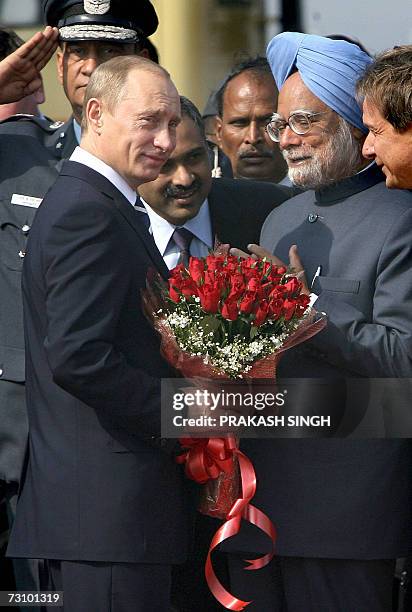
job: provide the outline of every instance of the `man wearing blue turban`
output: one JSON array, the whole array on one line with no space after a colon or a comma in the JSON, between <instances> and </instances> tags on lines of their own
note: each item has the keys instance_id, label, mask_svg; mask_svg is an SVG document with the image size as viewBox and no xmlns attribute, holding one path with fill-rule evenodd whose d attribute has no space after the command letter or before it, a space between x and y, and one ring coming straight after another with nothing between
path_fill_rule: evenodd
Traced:
<instances>
[{"instance_id":1,"label":"man wearing blue turban","mask_svg":"<svg viewBox=\"0 0 412 612\"><path fill-rule=\"evenodd\" d=\"M312 294L316 310L328 313L328 326L313 339L286 353L279 366L279 377L317 379L331 392L330 415L342 404L344 416L334 439L314 439L314 430L301 429L299 434L313 439L246 440L241 446L254 462L259 484L255 504L269 515L278 528L276 555L270 565L257 572L244 572L240 558L251 558L246 553L266 552L255 533L246 533L244 541L233 542L243 554L229 554L231 592L244 599L254 601L247 610L262 612L391 612L395 558L410 555L411 539L412 461L410 440L389 439L387 416L398 406L377 392L387 384L376 379L412 378L412 247L412 193L395 189L387 190L381 169L361 154L367 131L355 95L356 82L372 60L354 44L322 37L289 32L277 35L269 44L267 54L279 91L278 108L266 129L279 144L288 165L290 180L307 191L288 200L270 213L262 229L261 246L251 245L251 252L269 256L277 264L288 261L302 275L305 291ZM320 407L309 399L312 415Z\"/></svg>"},{"instance_id":2,"label":"man wearing blue turban","mask_svg":"<svg viewBox=\"0 0 412 612\"><path fill-rule=\"evenodd\" d=\"M292 72L297 71L306 87L323 102L352 125L367 133L366 129L362 122L362 113L355 97L355 89L356 81L372 61L371 57L357 45L343 40L334 40L324 37L293 32L284 32L272 39L268 46L267 55L277 86L281 88Z\"/></svg>"}]
</instances>

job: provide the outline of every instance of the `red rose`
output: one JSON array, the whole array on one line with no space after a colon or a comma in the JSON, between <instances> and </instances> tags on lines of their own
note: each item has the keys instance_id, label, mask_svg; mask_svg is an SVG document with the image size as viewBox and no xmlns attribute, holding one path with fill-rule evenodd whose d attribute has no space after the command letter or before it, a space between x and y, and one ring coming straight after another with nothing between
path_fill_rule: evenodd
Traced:
<instances>
[{"instance_id":1,"label":"red rose","mask_svg":"<svg viewBox=\"0 0 412 612\"><path fill-rule=\"evenodd\" d=\"M197 286L193 280L189 277L187 277L187 278L183 280L180 289L185 298L195 297L199 295L198 287Z\"/></svg>"},{"instance_id":2,"label":"red rose","mask_svg":"<svg viewBox=\"0 0 412 612\"><path fill-rule=\"evenodd\" d=\"M296 295L300 292L302 285L296 277L292 277L288 279L288 281L283 285L285 292L286 292L291 296Z\"/></svg>"},{"instance_id":3,"label":"red rose","mask_svg":"<svg viewBox=\"0 0 412 612\"><path fill-rule=\"evenodd\" d=\"M252 324L255 326L261 326L266 320L268 315L269 309L269 305L266 301L262 301L261 303L260 301L258 308L256 312L255 318Z\"/></svg>"},{"instance_id":4,"label":"red rose","mask_svg":"<svg viewBox=\"0 0 412 612\"><path fill-rule=\"evenodd\" d=\"M205 312L214 314L218 312L219 305L220 299L220 290L217 284L213 285L209 284L207 285L203 285L199 290L199 294L201 306Z\"/></svg>"},{"instance_id":5,"label":"red rose","mask_svg":"<svg viewBox=\"0 0 412 612\"><path fill-rule=\"evenodd\" d=\"M206 257L206 261L207 269L211 271L213 271L218 270L222 268L224 263L224 257L220 256L216 256L210 255Z\"/></svg>"},{"instance_id":6,"label":"red rose","mask_svg":"<svg viewBox=\"0 0 412 612\"><path fill-rule=\"evenodd\" d=\"M169 278L169 296L175 303L179 303L180 299L181 292L180 291L180 286L178 280L179 279Z\"/></svg>"},{"instance_id":7,"label":"red rose","mask_svg":"<svg viewBox=\"0 0 412 612\"><path fill-rule=\"evenodd\" d=\"M283 299L284 293L285 295L285 290L283 285L277 285L277 286L273 288L269 295L269 298L275 300L279 299Z\"/></svg>"},{"instance_id":8,"label":"red rose","mask_svg":"<svg viewBox=\"0 0 412 612\"><path fill-rule=\"evenodd\" d=\"M296 300L288 298L284 300L283 307L283 315L286 321L290 320L293 316L295 312L296 308Z\"/></svg>"},{"instance_id":9,"label":"red rose","mask_svg":"<svg viewBox=\"0 0 412 612\"><path fill-rule=\"evenodd\" d=\"M210 270L206 270L204 273L204 284L214 284L216 279L215 273L214 272Z\"/></svg>"},{"instance_id":10,"label":"red rose","mask_svg":"<svg viewBox=\"0 0 412 612\"><path fill-rule=\"evenodd\" d=\"M225 319L233 321L237 319L239 314L237 304L237 300L236 300L232 298L227 298L229 299L226 299L223 305L221 313L222 315Z\"/></svg>"},{"instance_id":11,"label":"red rose","mask_svg":"<svg viewBox=\"0 0 412 612\"><path fill-rule=\"evenodd\" d=\"M182 278L182 277L186 272L184 264L181 263L174 267L170 272L170 276L173 278Z\"/></svg>"},{"instance_id":12,"label":"red rose","mask_svg":"<svg viewBox=\"0 0 412 612\"><path fill-rule=\"evenodd\" d=\"M230 277L230 291L229 296L234 298L239 299L244 292L246 287L243 275L239 273L236 273Z\"/></svg>"},{"instance_id":13,"label":"red rose","mask_svg":"<svg viewBox=\"0 0 412 612\"><path fill-rule=\"evenodd\" d=\"M255 299L255 293L251 293L247 292L243 298L240 303L239 309L242 314L249 314L252 312Z\"/></svg>"},{"instance_id":14,"label":"red rose","mask_svg":"<svg viewBox=\"0 0 412 612\"><path fill-rule=\"evenodd\" d=\"M297 303L295 313L298 317L302 317L304 313L309 305L310 301L310 297L308 295L304 294L300 294L297 299Z\"/></svg>"},{"instance_id":15,"label":"red rose","mask_svg":"<svg viewBox=\"0 0 412 612\"><path fill-rule=\"evenodd\" d=\"M260 283L259 279L255 278L250 278L247 284L247 290L253 292L257 292L260 288Z\"/></svg>"},{"instance_id":16,"label":"red rose","mask_svg":"<svg viewBox=\"0 0 412 612\"><path fill-rule=\"evenodd\" d=\"M281 316L283 308L283 300L278 298L276 299L272 299L269 303L269 314L270 318L274 319L278 319Z\"/></svg>"},{"instance_id":17,"label":"red rose","mask_svg":"<svg viewBox=\"0 0 412 612\"><path fill-rule=\"evenodd\" d=\"M191 257L189 264L189 271L190 275L196 284L199 285L203 279L205 266L204 260L195 257Z\"/></svg>"},{"instance_id":18,"label":"red rose","mask_svg":"<svg viewBox=\"0 0 412 612\"><path fill-rule=\"evenodd\" d=\"M225 271L226 273L232 275L237 273L239 268L239 262L237 258L233 256L228 256L227 261L226 259Z\"/></svg>"}]
</instances>

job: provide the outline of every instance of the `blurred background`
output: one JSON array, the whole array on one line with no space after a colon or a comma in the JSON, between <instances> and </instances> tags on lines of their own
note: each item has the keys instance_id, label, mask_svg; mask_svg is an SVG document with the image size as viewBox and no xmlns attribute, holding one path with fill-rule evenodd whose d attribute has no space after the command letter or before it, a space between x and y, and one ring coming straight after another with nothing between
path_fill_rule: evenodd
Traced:
<instances>
[{"instance_id":1,"label":"blurred background","mask_svg":"<svg viewBox=\"0 0 412 612\"><path fill-rule=\"evenodd\" d=\"M161 63L171 74L181 93L189 97L202 109L210 92L214 89L233 63L244 56L264 53L267 42L278 32L286 30L296 30L314 34L343 34L359 40L372 53L400 44L412 43L412 0L397 0L393 3L386 0L348 0L344 3L337 0L152 0L159 17L160 25L155 35L151 39L158 49ZM41 25L40 0L0 0L0 23L14 29L25 39ZM64 120L69 114L69 108L56 77L55 66L53 60L45 70L46 103L42 107L43 113L52 118Z\"/></svg>"}]
</instances>

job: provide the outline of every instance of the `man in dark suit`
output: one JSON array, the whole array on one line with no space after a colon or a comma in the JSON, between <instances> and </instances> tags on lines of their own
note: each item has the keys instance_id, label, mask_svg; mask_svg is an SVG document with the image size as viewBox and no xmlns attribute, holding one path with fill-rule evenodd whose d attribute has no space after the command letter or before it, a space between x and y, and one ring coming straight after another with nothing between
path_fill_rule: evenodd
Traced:
<instances>
[{"instance_id":1,"label":"man in dark suit","mask_svg":"<svg viewBox=\"0 0 412 612\"><path fill-rule=\"evenodd\" d=\"M278 528L277 553L271 564L260 572L244 572L240 556L234 554L230 561L233 593L255 601L250 610L301 612L360 611L391 612L395 558L408 556L411 546L412 511L411 442L405 439L369 439L385 437L385 410L396 409L397 397L384 398L385 379L412 378L412 327L410 314L412 302L412 195L404 191L387 189L380 169L361 155L366 132L355 96L355 82L372 60L354 44L296 33L282 33L271 40L267 55L280 91L278 110L267 128L286 156L292 181L309 190L271 212L262 228L261 246L252 250L262 256L267 250L275 263L290 261L307 279L306 291L312 290L315 308L328 314L328 326L312 340L286 353L279 365L279 377L318 378L333 391L329 414L335 414L338 405L344 403L344 417L337 435L345 439L246 440L243 446L255 465L258 482L256 504L269 515ZM259 552L262 544L250 532L248 541L233 539L238 551Z\"/></svg>"},{"instance_id":2,"label":"man in dark suit","mask_svg":"<svg viewBox=\"0 0 412 612\"><path fill-rule=\"evenodd\" d=\"M387 188L412 189L412 105L410 77L412 66L412 45L405 45L384 52L377 57L357 83L357 90L363 101L363 120L369 131L363 147L363 153L366 158L373 160L381 167L386 179ZM393 428L399 436L410 435L412 419L410 409L412 384L412 378L405 380L401 394L399 384L393 384L387 387L388 405L394 396L401 408L400 414L398 409ZM412 609L412 558L399 560L400 574L399 610L406 611Z\"/></svg>"},{"instance_id":3,"label":"man in dark suit","mask_svg":"<svg viewBox=\"0 0 412 612\"><path fill-rule=\"evenodd\" d=\"M0 256L0 289L2 296L0 311L0 362L2 372L0 376L0 481L5 482L4 489L8 502L10 523L13 519L16 497L27 440L27 421L24 384L24 350L20 276L26 244L37 209L44 195L55 181L63 160L69 157L80 140L81 107L86 86L92 72L101 63L117 55L143 54L142 46L146 36L155 30L158 22L155 10L149 0L132 4L126 0L113 2L81 2L74 0L43 0L44 21L49 24L47 32L53 32L53 44L59 33L58 65L60 78L73 109L73 115L66 123L50 121L43 117L24 115L14 116L0 123L0 219L1 233ZM40 52L47 42L38 36L34 42L36 46L30 53ZM36 584L37 576L35 571L31 582L22 583L16 575L18 585L30 589ZM4 102L15 101L6 98L7 88L2 82ZM33 83L37 90L43 84L39 78ZM30 69L28 60L22 58L21 63ZM51 24L60 28L60 32L51 29ZM27 93L33 95L36 90L32 87ZM55 51L55 43L46 59ZM110 9L101 14L108 4ZM26 566L25 561L16 564Z\"/></svg>"},{"instance_id":4,"label":"man in dark suit","mask_svg":"<svg viewBox=\"0 0 412 612\"><path fill-rule=\"evenodd\" d=\"M179 262L180 250L171 237L178 226L190 231L190 254L205 257L217 242L227 243L245 250L249 243L258 240L262 224L267 215L290 195L288 188L272 184L241 179L212 179L210 162L203 121L197 108L186 98L180 97L182 121L177 130L176 147L155 181L141 185L139 189L143 204L141 212L146 214L146 220L158 248L170 269ZM216 520L199 514L196 518L191 552L188 562L174 572L174 594L180 612L189 612L197 610L220 611L221 607L211 595L204 579L204 565L209 544L220 523ZM219 569L220 575L226 571L223 562Z\"/></svg>"},{"instance_id":5,"label":"man in dark suit","mask_svg":"<svg viewBox=\"0 0 412 612\"><path fill-rule=\"evenodd\" d=\"M143 58L127 57L110 60L95 71L88 88L84 119L84 138L40 207L30 235L23 275L25 329L27 336L27 393L30 430L28 461L9 547L9 556L45 558L49 578L42 587L64 590L65 611L150 610L169 612L170 566L185 559L187 516L182 474L160 437L160 378L172 374L159 353L159 340L141 311L140 296L149 267L156 267L166 276L168 270L135 210L135 190L142 182L154 179L174 148L180 109L178 93L165 70Z\"/></svg>"}]
</instances>

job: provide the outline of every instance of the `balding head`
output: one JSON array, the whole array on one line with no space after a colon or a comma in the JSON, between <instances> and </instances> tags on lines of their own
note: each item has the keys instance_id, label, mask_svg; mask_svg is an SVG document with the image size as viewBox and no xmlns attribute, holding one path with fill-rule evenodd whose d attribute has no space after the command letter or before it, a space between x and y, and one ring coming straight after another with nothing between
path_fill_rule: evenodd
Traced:
<instances>
[{"instance_id":1,"label":"balding head","mask_svg":"<svg viewBox=\"0 0 412 612\"><path fill-rule=\"evenodd\" d=\"M154 180L176 145L176 128L180 121L180 103L178 93L167 72L161 67L146 59L135 56L126 56L112 59L99 66L93 74L86 90L83 113L84 129L82 135L81 146L113 168L134 189L144 182Z\"/></svg>"}]
</instances>

